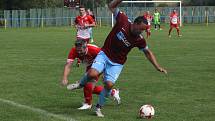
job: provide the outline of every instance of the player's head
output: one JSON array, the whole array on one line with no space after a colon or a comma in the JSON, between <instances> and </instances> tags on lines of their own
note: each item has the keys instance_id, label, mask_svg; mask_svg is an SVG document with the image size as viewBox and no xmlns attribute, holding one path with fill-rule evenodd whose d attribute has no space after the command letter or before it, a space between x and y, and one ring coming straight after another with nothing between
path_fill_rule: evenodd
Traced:
<instances>
[{"instance_id":1,"label":"player's head","mask_svg":"<svg viewBox=\"0 0 215 121\"><path fill-rule=\"evenodd\" d=\"M141 16L140 16L136 18L135 18L134 22L131 27L131 30L130 30L132 34L136 36L141 34L145 29L146 31L146 28L148 24L148 23L145 17Z\"/></svg>"},{"instance_id":2,"label":"player's head","mask_svg":"<svg viewBox=\"0 0 215 121\"><path fill-rule=\"evenodd\" d=\"M173 13L176 13L176 9L173 9Z\"/></svg>"},{"instance_id":3,"label":"player's head","mask_svg":"<svg viewBox=\"0 0 215 121\"><path fill-rule=\"evenodd\" d=\"M158 12L158 9L156 7L155 12Z\"/></svg>"},{"instance_id":4,"label":"player's head","mask_svg":"<svg viewBox=\"0 0 215 121\"><path fill-rule=\"evenodd\" d=\"M146 14L149 15L150 13L150 11L147 11Z\"/></svg>"},{"instance_id":5,"label":"player's head","mask_svg":"<svg viewBox=\"0 0 215 121\"><path fill-rule=\"evenodd\" d=\"M79 12L81 16L85 15L86 13L86 8L84 6L80 6L79 8Z\"/></svg>"},{"instance_id":6,"label":"player's head","mask_svg":"<svg viewBox=\"0 0 215 121\"><path fill-rule=\"evenodd\" d=\"M87 13L90 15L92 15L92 11L89 9L87 9Z\"/></svg>"},{"instance_id":7,"label":"player's head","mask_svg":"<svg viewBox=\"0 0 215 121\"><path fill-rule=\"evenodd\" d=\"M86 54L87 50L87 41L85 40L79 39L75 42L76 52L77 52L79 56L84 56Z\"/></svg>"}]
</instances>

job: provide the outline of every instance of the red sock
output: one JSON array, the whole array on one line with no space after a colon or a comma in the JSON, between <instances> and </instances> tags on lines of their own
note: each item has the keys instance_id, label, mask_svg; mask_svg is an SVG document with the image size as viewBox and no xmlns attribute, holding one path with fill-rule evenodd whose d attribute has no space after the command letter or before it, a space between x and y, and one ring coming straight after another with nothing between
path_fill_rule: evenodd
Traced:
<instances>
[{"instance_id":1,"label":"red sock","mask_svg":"<svg viewBox=\"0 0 215 121\"><path fill-rule=\"evenodd\" d=\"M93 89L93 94L95 94L99 95L102 90L103 90L103 86L95 86L94 91Z\"/></svg>"},{"instance_id":2,"label":"red sock","mask_svg":"<svg viewBox=\"0 0 215 121\"><path fill-rule=\"evenodd\" d=\"M177 28L176 27L178 36L181 34L178 32L180 32L179 28Z\"/></svg>"},{"instance_id":3,"label":"red sock","mask_svg":"<svg viewBox=\"0 0 215 121\"><path fill-rule=\"evenodd\" d=\"M85 103L86 103L90 105L92 104L92 96L93 88L93 84L91 83L87 83L84 87L84 93Z\"/></svg>"}]
</instances>

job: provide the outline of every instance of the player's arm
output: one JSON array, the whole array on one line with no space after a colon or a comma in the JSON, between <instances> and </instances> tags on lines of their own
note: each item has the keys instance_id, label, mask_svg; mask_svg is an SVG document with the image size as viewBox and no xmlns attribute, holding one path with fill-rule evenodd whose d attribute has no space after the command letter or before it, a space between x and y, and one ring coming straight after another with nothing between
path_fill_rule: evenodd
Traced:
<instances>
[{"instance_id":1,"label":"player's arm","mask_svg":"<svg viewBox=\"0 0 215 121\"><path fill-rule=\"evenodd\" d=\"M158 71L163 72L166 74L167 74L167 72L164 68L160 67L160 66L157 61L156 58L150 49L146 48L143 50L143 51L148 60L149 60Z\"/></svg>"},{"instance_id":2,"label":"player's arm","mask_svg":"<svg viewBox=\"0 0 215 121\"><path fill-rule=\"evenodd\" d=\"M77 56L76 57L75 50L76 52L75 48L72 48L69 54L66 64L64 66L64 70L61 82L61 84L65 86L66 85L68 84L68 77L70 73L71 69L71 66L74 61L74 60Z\"/></svg>"},{"instance_id":3,"label":"player's arm","mask_svg":"<svg viewBox=\"0 0 215 121\"><path fill-rule=\"evenodd\" d=\"M68 84L68 77L71 70L71 68L72 62L67 62L64 67L64 70L62 79L61 84L64 86Z\"/></svg>"},{"instance_id":4,"label":"player's arm","mask_svg":"<svg viewBox=\"0 0 215 121\"><path fill-rule=\"evenodd\" d=\"M96 22L94 20L90 15L89 17L89 21L90 23L89 24L85 24L85 27L95 27L96 26Z\"/></svg>"},{"instance_id":5,"label":"player's arm","mask_svg":"<svg viewBox=\"0 0 215 121\"><path fill-rule=\"evenodd\" d=\"M108 6L108 7L112 13L115 13L116 9L117 11L117 6L123 1L121 0L111 0L113 1L109 0L107 1L109 1Z\"/></svg>"}]
</instances>

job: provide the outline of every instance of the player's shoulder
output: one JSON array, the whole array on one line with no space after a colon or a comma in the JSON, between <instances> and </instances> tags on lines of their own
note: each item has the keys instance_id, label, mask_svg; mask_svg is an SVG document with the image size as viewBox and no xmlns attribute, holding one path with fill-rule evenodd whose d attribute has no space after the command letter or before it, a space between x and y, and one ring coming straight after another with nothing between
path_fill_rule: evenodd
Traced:
<instances>
[{"instance_id":1,"label":"player's shoulder","mask_svg":"<svg viewBox=\"0 0 215 121\"><path fill-rule=\"evenodd\" d=\"M89 48L96 49L100 48L96 45L92 44L87 44L88 49Z\"/></svg>"},{"instance_id":2,"label":"player's shoulder","mask_svg":"<svg viewBox=\"0 0 215 121\"><path fill-rule=\"evenodd\" d=\"M72 47L70 51L70 53L73 52L73 53L76 52L76 47Z\"/></svg>"}]
</instances>

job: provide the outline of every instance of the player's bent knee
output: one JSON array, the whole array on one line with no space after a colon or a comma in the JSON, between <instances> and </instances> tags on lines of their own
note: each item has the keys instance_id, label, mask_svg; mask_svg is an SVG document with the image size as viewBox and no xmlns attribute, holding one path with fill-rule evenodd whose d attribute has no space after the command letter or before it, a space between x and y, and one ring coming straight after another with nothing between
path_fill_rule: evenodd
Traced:
<instances>
[{"instance_id":1,"label":"player's bent knee","mask_svg":"<svg viewBox=\"0 0 215 121\"><path fill-rule=\"evenodd\" d=\"M109 89L113 89L112 88L114 85L115 84L110 81L105 81L105 88L111 90Z\"/></svg>"},{"instance_id":2,"label":"player's bent knee","mask_svg":"<svg viewBox=\"0 0 215 121\"><path fill-rule=\"evenodd\" d=\"M93 78L91 79L95 79L99 76L99 72L95 69L92 69L92 67L88 72L88 77Z\"/></svg>"}]
</instances>

